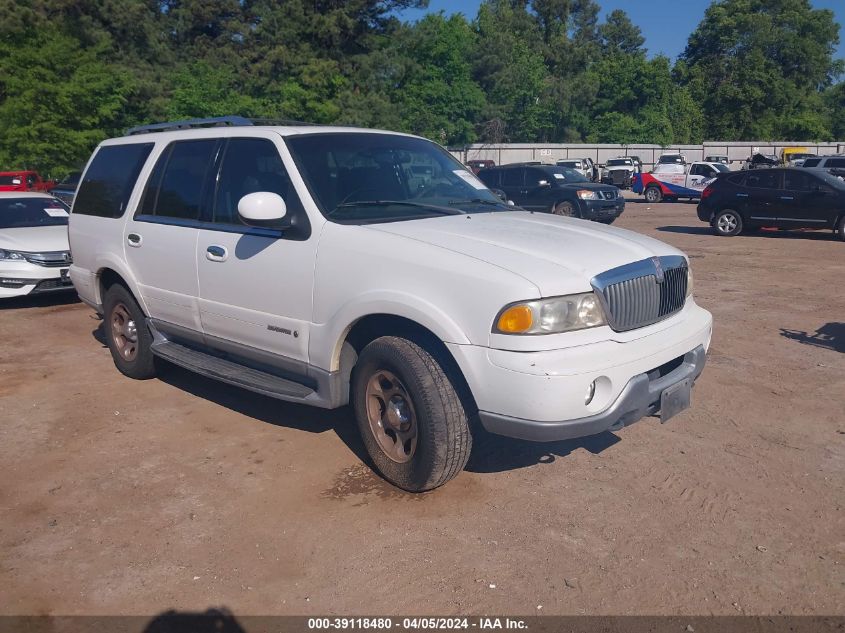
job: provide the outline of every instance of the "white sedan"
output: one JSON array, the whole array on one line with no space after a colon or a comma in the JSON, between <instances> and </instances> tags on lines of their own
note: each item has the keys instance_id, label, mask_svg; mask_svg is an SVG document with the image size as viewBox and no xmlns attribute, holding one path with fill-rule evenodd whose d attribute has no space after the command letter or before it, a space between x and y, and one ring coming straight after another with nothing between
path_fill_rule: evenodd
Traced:
<instances>
[{"instance_id":1,"label":"white sedan","mask_svg":"<svg viewBox=\"0 0 845 633\"><path fill-rule=\"evenodd\" d=\"M20 192L0 192L0 299L39 293L74 289L68 277L68 269L71 263L67 229L70 209L61 201L47 194Z\"/></svg>"}]
</instances>

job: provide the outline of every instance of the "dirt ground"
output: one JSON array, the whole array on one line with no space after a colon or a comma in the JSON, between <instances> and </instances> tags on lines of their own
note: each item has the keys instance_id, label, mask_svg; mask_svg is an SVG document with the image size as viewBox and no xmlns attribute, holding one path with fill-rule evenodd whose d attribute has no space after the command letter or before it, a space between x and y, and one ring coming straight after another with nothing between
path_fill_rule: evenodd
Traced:
<instances>
[{"instance_id":1,"label":"dirt ground","mask_svg":"<svg viewBox=\"0 0 845 633\"><path fill-rule=\"evenodd\" d=\"M172 367L161 379L139 382L124 378L114 367L92 310L68 298L50 297L4 303L0 315L0 614L157 614L169 609L197 611L223 606L235 614L845 614L845 246L827 233L768 234L718 239L698 221L691 203L649 205L632 200L618 224L665 240L691 255L697 301L715 314L715 332L707 366L695 389L693 407L664 426L652 417L617 433L550 445L479 436L467 471L433 494L409 495L386 484L367 467L349 410L330 412L285 404L212 382Z\"/></svg>"}]
</instances>

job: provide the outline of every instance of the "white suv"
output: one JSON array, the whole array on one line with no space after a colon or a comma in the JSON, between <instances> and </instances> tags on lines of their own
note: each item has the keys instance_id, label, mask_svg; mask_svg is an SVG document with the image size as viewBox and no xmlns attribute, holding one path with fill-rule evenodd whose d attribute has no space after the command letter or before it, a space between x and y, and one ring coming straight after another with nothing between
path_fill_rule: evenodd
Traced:
<instances>
[{"instance_id":1,"label":"white suv","mask_svg":"<svg viewBox=\"0 0 845 633\"><path fill-rule=\"evenodd\" d=\"M69 273L81 298L104 316L106 338L118 370L139 380L156 375L156 356L223 381L279 399L333 409L351 403L368 452L382 475L405 490L421 491L440 486L461 471L469 456L475 419L493 433L536 441L560 440L615 430L658 411L664 421L689 405L692 383L702 370L711 335L711 315L692 301L688 259L675 248L635 233L579 220L510 208L441 147L423 138L382 131L300 125L258 126L237 117L146 126L100 144L89 161L73 205L69 233L74 262Z\"/></svg>"}]
</instances>

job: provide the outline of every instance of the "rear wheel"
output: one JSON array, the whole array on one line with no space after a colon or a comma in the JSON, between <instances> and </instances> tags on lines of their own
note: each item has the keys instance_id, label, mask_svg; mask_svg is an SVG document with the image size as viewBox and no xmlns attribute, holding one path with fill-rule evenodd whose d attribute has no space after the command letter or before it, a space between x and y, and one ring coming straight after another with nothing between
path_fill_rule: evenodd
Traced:
<instances>
[{"instance_id":1,"label":"rear wheel","mask_svg":"<svg viewBox=\"0 0 845 633\"><path fill-rule=\"evenodd\" d=\"M836 231L836 235L838 236L840 240L845 241L845 214L841 217L840 217Z\"/></svg>"},{"instance_id":2,"label":"rear wheel","mask_svg":"<svg viewBox=\"0 0 845 633\"><path fill-rule=\"evenodd\" d=\"M552 210L552 214L559 215L569 217L578 217L574 207L572 203L567 201L563 201L555 205Z\"/></svg>"},{"instance_id":3,"label":"rear wheel","mask_svg":"<svg viewBox=\"0 0 845 633\"><path fill-rule=\"evenodd\" d=\"M410 340L397 337L381 337L367 345L360 354L352 375L352 391L354 412L364 444L377 469L387 480L406 491L420 492L441 486L462 471L469 457L472 442L467 414L454 384L444 369L444 364L431 353Z\"/></svg>"},{"instance_id":4,"label":"rear wheel","mask_svg":"<svg viewBox=\"0 0 845 633\"><path fill-rule=\"evenodd\" d=\"M661 190L658 186L652 185L646 188L645 193L645 197L648 202L652 203L656 203L660 202L663 198L663 194Z\"/></svg>"},{"instance_id":5,"label":"rear wheel","mask_svg":"<svg viewBox=\"0 0 845 633\"><path fill-rule=\"evenodd\" d=\"M714 218L712 226L715 234L722 236L734 236L739 234L743 229L743 222L739 213L730 209L725 209L718 213Z\"/></svg>"},{"instance_id":6,"label":"rear wheel","mask_svg":"<svg viewBox=\"0 0 845 633\"><path fill-rule=\"evenodd\" d=\"M103 303L104 307L104 324L106 341L116 366L123 374L136 379L147 379L156 376L155 360L151 350L152 336L146 324L146 319L140 307L128 289L119 284L114 284L106 291Z\"/></svg>"}]
</instances>

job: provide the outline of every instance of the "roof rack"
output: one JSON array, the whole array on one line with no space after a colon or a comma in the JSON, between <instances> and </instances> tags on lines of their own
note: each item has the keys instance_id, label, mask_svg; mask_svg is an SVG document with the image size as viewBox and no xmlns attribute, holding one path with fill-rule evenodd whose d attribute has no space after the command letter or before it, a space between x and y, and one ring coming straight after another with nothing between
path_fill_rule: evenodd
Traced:
<instances>
[{"instance_id":1,"label":"roof rack","mask_svg":"<svg viewBox=\"0 0 845 633\"><path fill-rule=\"evenodd\" d=\"M198 118L136 126L126 130L125 136L149 133L208 127L244 126L265 125L288 125L319 126L320 124L288 119L254 119L233 115L220 117Z\"/></svg>"}]
</instances>

